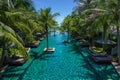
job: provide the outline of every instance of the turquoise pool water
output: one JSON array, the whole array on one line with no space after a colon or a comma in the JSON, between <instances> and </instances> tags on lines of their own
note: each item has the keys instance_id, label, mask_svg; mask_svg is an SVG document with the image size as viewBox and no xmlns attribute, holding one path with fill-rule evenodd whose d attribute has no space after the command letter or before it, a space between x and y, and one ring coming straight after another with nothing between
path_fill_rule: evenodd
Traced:
<instances>
[{"instance_id":1,"label":"turquoise pool water","mask_svg":"<svg viewBox=\"0 0 120 80\"><path fill-rule=\"evenodd\" d=\"M57 36L54 37L53 34L49 35L49 47L55 47L55 52L50 54L46 53L43 53L43 50L46 46L46 39L41 42L38 48L35 48L30 51L31 59L28 61L22 66L17 66L19 67L12 66L8 67L1 80L106 80L110 78L114 80L119 80L120 78L116 72L112 65L108 64L97 64L92 61L89 57L90 51L89 52L88 48L81 48L79 44L75 41L72 42L68 44L63 44L62 41L66 39L67 39L66 34L60 34L58 31Z\"/></svg>"}]
</instances>

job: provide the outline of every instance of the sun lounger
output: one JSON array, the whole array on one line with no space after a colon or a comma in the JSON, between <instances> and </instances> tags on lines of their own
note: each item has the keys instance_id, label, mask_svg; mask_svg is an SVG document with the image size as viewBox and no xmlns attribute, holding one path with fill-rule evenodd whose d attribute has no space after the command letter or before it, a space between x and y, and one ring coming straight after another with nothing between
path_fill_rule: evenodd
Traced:
<instances>
[{"instance_id":1,"label":"sun lounger","mask_svg":"<svg viewBox=\"0 0 120 80\"><path fill-rule=\"evenodd\" d=\"M98 51L95 51L92 47L89 47L89 50L93 53L104 54L107 52Z\"/></svg>"},{"instance_id":2,"label":"sun lounger","mask_svg":"<svg viewBox=\"0 0 120 80\"><path fill-rule=\"evenodd\" d=\"M105 52L101 53L91 53L90 56L99 57L107 57L109 55Z\"/></svg>"},{"instance_id":3,"label":"sun lounger","mask_svg":"<svg viewBox=\"0 0 120 80\"><path fill-rule=\"evenodd\" d=\"M18 66L19 65L23 65L25 62L26 61L22 58L18 59L14 59L9 62L9 65L17 65Z\"/></svg>"},{"instance_id":4,"label":"sun lounger","mask_svg":"<svg viewBox=\"0 0 120 80\"><path fill-rule=\"evenodd\" d=\"M85 47L89 47L90 46L89 43L81 43L80 46Z\"/></svg>"},{"instance_id":5,"label":"sun lounger","mask_svg":"<svg viewBox=\"0 0 120 80\"><path fill-rule=\"evenodd\" d=\"M41 41L45 38L42 37L38 39L40 40Z\"/></svg>"},{"instance_id":6,"label":"sun lounger","mask_svg":"<svg viewBox=\"0 0 120 80\"><path fill-rule=\"evenodd\" d=\"M39 46L39 45L38 41L37 43L29 43L24 46L26 47L35 48Z\"/></svg>"},{"instance_id":7,"label":"sun lounger","mask_svg":"<svg viewBox=\"0 0 120 80\"><path fill-rule=\"evenodd\" d=\"M8 58L6 60L6 64L13 65L18 65L16 66L22 65L26 62L25 61L24 57L20 56L12 56L14 57Z\"/></svg>"},{"instance_id":8,"label":"sun lounger","mask_svg":"<svg viewBox=\"0 0 120 80\"><path fill-rule=\"evenodd\" d=\"M91 56L91 57L95 62L100 63L111 63L111 62L113 58L110 54L109 56L103 56L105 57L101 56L103 57L99 56L95 57L97 56Z\"/></svg>"}]
</instances>

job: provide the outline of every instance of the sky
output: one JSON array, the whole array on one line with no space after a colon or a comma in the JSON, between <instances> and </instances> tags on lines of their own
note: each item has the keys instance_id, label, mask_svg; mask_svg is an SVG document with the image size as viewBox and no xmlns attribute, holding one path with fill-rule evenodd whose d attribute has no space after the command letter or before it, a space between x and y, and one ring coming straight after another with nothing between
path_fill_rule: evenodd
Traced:
<instances>
[{"instance_id":1,"label":"sky","mask_svg":"<svg viewBox=\"0 0 120 80\"><path fill-rule=\"evenodd\" d=\"M70 13L74 10L73 9L77 4L73 2L75 0L32 0L34 5L37 12L41 9L39 8L46 8L50 7L53 13L58 13L61 15L56 18L56 19L58 22L59 25L67 15L72 14Z\"/></svg>"}]
</instances>

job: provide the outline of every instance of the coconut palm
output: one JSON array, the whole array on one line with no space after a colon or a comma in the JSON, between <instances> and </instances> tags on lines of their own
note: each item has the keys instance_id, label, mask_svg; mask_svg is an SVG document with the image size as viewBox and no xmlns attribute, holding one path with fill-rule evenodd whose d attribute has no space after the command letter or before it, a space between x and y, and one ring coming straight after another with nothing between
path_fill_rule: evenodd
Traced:
<instances>
[{"instance_id":1,"label":"coconut palm","mask_svg":"<svg viewBox=\"0 0 120 80\"><path fill-rule=\"evenodd\" d=\"M34 40L33 35L36 31L39 32L37 31L42 31L43 28L41 27L38 21L40 21L35 17L37 16L38 18L38 14L34 13L35 12L31 12L25 11L27 12L21 12L21 14L20 15L16 15L14 19L17 19L15 18L19 17L18 21L15 21L14 24L15 28L19 29L20 31L18 32L21 32L26 33L22 36L21 37L25 36L24 39L24 40L26 43L30 43Z\"/></svg>"},{"instance_id":2,"label":"coconut palm","mask_svg":"<svg viewBox=\"0 0 120 80\"><path fill-rule=\"evenodd\" d=\"M33 40L33 36L32 34L36 31L41 31L41 27L38 26L40 26L38 22L36 21L39 19L35 18L38 14L30 10L34 10L33 9L32 1L30 0L19 0L21 1L17 0L7 0L3 2L10 5L5 5L10 7L6 10L5 11L1 11L2 15L3 18L1 20L3 23L9 26L15 30L23 39L25 42L25 43L29 43L33 41L34 39Z\"/></svg>"},{"instance_id":3,"label":"coconut palm","mask_svg":"<svg viewBox=\"0 0 120 80\"><path fill-rule=\"evenodd\" d=\"M53 26L51 28L53 29L54 35L55 37L55 34L58 24L56 21L53 21Z\"/></svg>"},{"instance_id":4,"label":"coconut palm","mask_svg":"<svg viewBox=\"0 0 120 80\"><path fill-rule=\"evenodd\" d=\"M98 17L94 19L96 20L92 23L96 24L96 26L101 27L99 26L103 27L103 39L107 39L108 35L109 28L110 30L112 25L113 27L113 25L117 27L117 35L118 39L117 37L118 48L117 46L118 50L118 55L120 56L119 52L120 54L120 42L119 29L119 25L120 17L119 19L120 13L119 15L120 11L119 13L120 9L120 2L117 0L100 0L98 5L97 5L96 9L93 9L94 13L96 12Z\"/></svg>"},{"instance_id":5,"label":"coconut palm","mask_svg":"<svg viewBox=\"0 0 120 80\"><path fill-rule=\"evenodd\" d=\"M47 8L45 9L41 9L40 12L40 20L41 26L43 26L44 27L46 31L47 43L47 50L49 48L48 43L48 33L49 27L50 27L54 26L54 22L56 22L54 18L59 15L58 13L54 13L54 15L51 11L51 8Z\"/></svg>"},{"instance_id":6,"label":"coconut palm","mask_svg":"<svg viewBox=\"0 0 120 80\"><path fill-rule=\"evenodd\" d=\"M86 19L89 21L85 22L88 24L90 22L88 29L91 29L92 34L93 32L92 33L93 29L96 29L96 31L103 29L102 32L103 30L103 39L107 39L109 29L111 28L111 25L116 25L117 29L118 42L117 40L118 44L118 53L120 52L119 49L120 51L119 46L120 48L119 43L120 42L119 39L120 41L119 34L119 20L120 22L119 18L120 14L119 13L120 5L119 7L120 2L117 0L100 0L96 7L94 8L90 8L86 10L89 10L90 9L94 11L90 14L88 15L91 16ZM84 12L83 10L82 14Z\"/></svg>"},{"instance_id":7,"label":"coconut palm","mask_svg":"<svg viewBox=\"0 0 120 80\"><path fill-rule=\"evenodd\" d=\"M96 7L97 1L98 0L74 0L74 3L75 1L78 5L79 6L75 6L74 9L75 12L78 12L78 14L82 14L80 13L84 11L87 9L92 7Z\"/></svg>"},{"instance_id":8,"label":"coconut palm","mask_svg":"<svg viewBox=\"0 0 120 80\"><path fill-rule=\"evenodd\" d=\"M72 17L69 15L66 17L65 18L61 26L62 26L62 28L66 30L67 34L68 34L67 41L69 41L70 33L70 28L72 24Z\"/></svg>"},{"instance_id":9,"label":"coconut palm","mask_svg":"<svg viewBox=\"0 0 120 80\"><path fill-rule=\"evenodd\" d=\"M95 14L94 16L90 10L91 9L95 7L96 7L97 3L97 0L92 1L94 0L74 0L77 4L78 2L78 6L76 6L74 12L77 12L79 16L79 21L78 19L79 24L78 22L79 25L77 25L80 31L79 30L80 33L78 34L84 35L88 35L89 33L89 36L93 35L89 32L93 32L89 29L92 29L90 27L92 26L90 26L94 20L96 16Z\"/></svg>"},{"instance_id":10,"label":"coconut palm","mask_svg":"<svg viewBox=\"0 0 120 80\"><path fill-rule=\"evenodd\" d=\"M32 14L34 13L29 11L33 10L32 6L29 5L31 1L32 0L0 0L0 35L1 33L0 37L2 37L0 41L2 41L2 50L3 48L2 53L2 58L1 60L3 64L4 58L4 57L6 53L5 51L8 50L8 44L13 43L14 43L21 52L22 55L22 53L26 53L26 52L23 46L24 42L21 43L21 41L22 41L20 37L24 36L23 35L19 37L18 35L21 35L18 33L24 33L24 35L26 35L27 37L27 35L31 36L31 37L29 37L29 40L33 38L31 38L32 37L32 33L36 30L37 30L36 27L37 24L37 28L39 26L37 21L36 23L35 20L33 17L28 18L30 19L28 20L27 21L28 17L28 12L30 17L30 15L34 15ZM32 26L35 25L34 28L30 26ZM23 4L24 2L24 6ZM25 4L26 2L26 6ZM35 12L34 14L36 14ZM19 5L20 4L22 5ZM18 45L20 46L17 46Z\"/></svg>"},{"instance_id":11,"label":"coconut palm","mask_svg":"<svg viewBox=\"0 0 120 80\"><path fill-rule=\"evenodd\" d=\"M119 30L120 24L120 1L118 0L113 1L115 0L107 0L106 3L107 5L105 6L109 6L108 7L107 11L108 10L110 14L111 11L111 15L113 15L112 23L115 25L116 25L117 31L117 45L118 51L119 61L120 63L120 35L118 34L120 34Z\"/></svg>"},{"instance_id":12,"label":"coconut palm","mask_svg":"<svg viewBox=\"0 0 120 80\"><path fill-rule=\"evenodd\" d=\"M16 9L20 9L31 10L35 10L33 4L32 0L11 0L13 4Z\"/></svg>"},{"instance_id":13,"label":"coconut palm","mask_svg":"<svg viewBox=\"0 0 120 80\"><path fill-rule=\"evenodd\" d=\"M28 56L28 54L26 54L26 51L22 44L23 44L23 42L21 38L15 33L13 29L6 25L1 22L0 23L0 35L1 39L0 39L2 43L1 44L2 51L1 64L2 65L5 59L5 57L7 54L7 52L9 48L8 45L9 47L9 43L14 43L18 49L20 49L23 54L23 55Z\"/></svg>"}]
</instances>

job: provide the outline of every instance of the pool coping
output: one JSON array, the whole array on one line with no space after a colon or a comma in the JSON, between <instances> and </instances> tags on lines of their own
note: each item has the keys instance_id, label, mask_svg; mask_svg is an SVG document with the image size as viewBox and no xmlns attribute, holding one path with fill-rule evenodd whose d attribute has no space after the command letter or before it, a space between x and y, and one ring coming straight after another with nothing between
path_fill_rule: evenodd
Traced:
<instances>
[{"instance_id":1,"label":"pool coping","mask_svg":"<svg viewBox=\"0 0 120 80\"><path fill-rule=\"evenodd\" d=\"M120 64L119 66L117 62L111 62L112 65L115 69L119 76L120 76Z\"/></svg>"}]
</instances>

